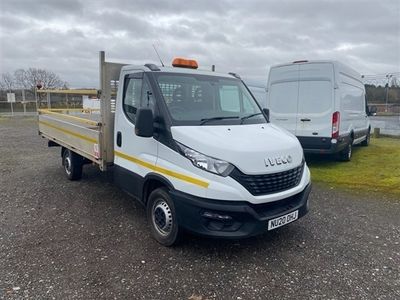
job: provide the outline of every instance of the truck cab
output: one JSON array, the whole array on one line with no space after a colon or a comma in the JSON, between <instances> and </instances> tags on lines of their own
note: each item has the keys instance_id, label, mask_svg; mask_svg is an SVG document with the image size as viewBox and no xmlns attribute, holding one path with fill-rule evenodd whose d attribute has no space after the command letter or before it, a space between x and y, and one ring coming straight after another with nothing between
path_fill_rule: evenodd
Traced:
<instances>
[{"instance_id":1,"label":"truck cab","mask_svg":"<svg viewBox=\"0 0 400 300\"><path fill-rule=\"evenodd\" d=\"M294 135L269 122L268 118L247 87L238 76L199 70L196 61L179 58L174 60L172 68L148 64L141 66L124 66L120 69L114 115L102 122L99 137L107 141L107 134L112 134L107 147L100 145L97 161L112 154L112 161L99 164L113 169L115 183L139 201L145 208L153 237L163 245L170 246L177 242L183 230L202 235L225 238L242 238L262 233L290 223L305 215L308 210L308 197L311 189L310 172L305 162L302 147ZM106 97L112 97L112 91L102 91L102 106ZM60 142L67 153L77 151ZM111 77L103 76L105 85Z\"/></svg>"},{"instance_id":2,"label":"truck cab","mask_svg":"<svg viewBox=\"0 0 400 300\"><path fill-rule=\"evenodd\" d=\"M116 104L114 160L116 178L121 187L141 200L146 207L154 236L162 243L173 243L180 227L201 234L225 237L245 237L268 229L268 220L297 210L296 218L305 214L310 178L300 145L294 136L268 122L259 105L241 80L231 75L197 70L195 61L177 60L172 68L152 66L146 67L127 66L122 69L119 82L124 84L118 91Z\"/></svg>"}]
</instances>

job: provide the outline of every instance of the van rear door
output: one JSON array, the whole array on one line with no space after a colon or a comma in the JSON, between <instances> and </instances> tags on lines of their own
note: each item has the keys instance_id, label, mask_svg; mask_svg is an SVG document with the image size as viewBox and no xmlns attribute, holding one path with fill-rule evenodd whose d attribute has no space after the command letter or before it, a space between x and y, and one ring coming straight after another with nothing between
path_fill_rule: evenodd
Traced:
<instances>
[{"instance_id":1,"label":"van rear door","mask_svg":"<svg viewBox=\"0 0 400 300\"><path fill-rule=\"evenodd\" d=\"M269 77L267 108L270 110L270 118L271 122L288 130L292 133L296 135L296 127L298 111L298 90L299 86L298 79L299 65L289 65L273 68L271 69Z\"/></svg>"},{"instance_id":2,"label":"van rear door","mask_svg":"<svg viewBox=\"0 0 400 300\"><path fill-rule=\"evenodd\" d=\"M298 114L296 130L296 136L303 137L330 137L332 130L332 116L334 108L334 75L333 64L329 63L310 63L299 65L299 71Z\"/></svg>"}]
</instances>

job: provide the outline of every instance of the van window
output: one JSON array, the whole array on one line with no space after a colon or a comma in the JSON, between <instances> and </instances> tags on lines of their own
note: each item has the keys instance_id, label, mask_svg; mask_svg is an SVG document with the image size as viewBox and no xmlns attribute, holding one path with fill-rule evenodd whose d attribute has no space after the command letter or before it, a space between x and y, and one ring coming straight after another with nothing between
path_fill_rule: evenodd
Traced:
<instances>
[{"instance_id":1,"label":"van window","mask_svg":"<svg viewBox=\"0 0 400 300\"><path fill-rule=\"evenodd\" d=\"M235 78L230 78L197 74L161 73L154 74L167 108L172 118L173 125L221 125L254 124L265 123L265 119L255 100L241 81Z\"/></svg>"},{"instance_id":2,"label":"van window","mask_svg":"<svg viewBox=\"0 0 400 300\"><path fill-rule=\"evenodd\" d=\"M292 81L290 82L281 82L272 84L269 92L270 94L270 108L272 112L279 113L288 113L297 114L297 109L298 81Z\"/></svg>"},{"instance_id":3,"label":"van window","mask_svg":"<svg viewBox=\"0 0 400 300\"><path fill-rule=\"evenodd\" d=\"M342 110L350 112L364 112L365 110L364 96L364 92L362 89L352 85L345 83L344 82L341 88L342 88L342 97L341 106Z\"/></svg>"},{"instance_id":4,"label":"van window","mask_svg":"<svg viewBox=\"0 0 400 300\"><path fill-rule=\"evenodd\" d=\"M320 113L325 112L331 109L333 100L332 83L329 81L323 81L321 80L315 81L309 80L311 81L299 81L299 105L301 108L301 112L306 113Z\"/></svg>"}]
</instances>

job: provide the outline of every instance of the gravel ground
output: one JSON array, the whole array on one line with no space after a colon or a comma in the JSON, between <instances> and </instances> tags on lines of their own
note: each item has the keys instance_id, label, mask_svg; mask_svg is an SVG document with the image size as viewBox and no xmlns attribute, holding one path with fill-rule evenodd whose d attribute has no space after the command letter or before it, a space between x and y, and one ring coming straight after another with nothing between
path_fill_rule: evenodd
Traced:
<instances>
[{"instance_id":1,"label":"gravel ground","mask_svg":"<svg viewBox=\"0 0 400 300\"><path fill-rule=\"evenodd\" d=\"M111 184L111 175L102 173L92 166L86 167L83 180L79 182L67 182L60 164L59 148L46 148L46 141L38 137L33 119L17 118L6 120L0 118L0 298L13 299L193 299L400 299L400 203L394 199L378 199L352 195L315 185L311 197L311 211L307 216L288 226L258 237L239 241L212 240L187 235L182 244L173 248L162 247L150 237L143 208Z\"/></svg>"}]
</instances>

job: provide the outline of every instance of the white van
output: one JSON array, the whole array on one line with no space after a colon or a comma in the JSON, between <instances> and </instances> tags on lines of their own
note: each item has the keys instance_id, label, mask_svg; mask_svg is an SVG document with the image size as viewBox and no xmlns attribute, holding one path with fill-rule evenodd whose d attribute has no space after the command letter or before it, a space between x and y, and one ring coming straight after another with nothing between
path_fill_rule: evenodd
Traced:
<instances>
[{"instance_id":1,"label":"white van","mask_svg":"<svg viewBox=\"0 0 400 300\"><path fill-rule=\"evenodd\" d=\"M361 75L352 69L336 61L297 61L292 63L282 64L271 67L267 87L267 107L270 111L271 122L285 128L297 136L305 152L312 153L338 153L338 157L344 161L350 160L352 152L352 146L359 143L368 147L370 136L370 124L367 111L364 85L361 80Z\"/></svg>"},{"instance_id":2,"label":"white van","mask_svg":"<svg viewBox=\"0 0 400 300\"><path fill-rule=\"evenodd\" d=\"M152 234L157 241L166 246L174 244L182 231L187 230L203 235L230 238L241 238L265 232L290 223L305 215L308 210L308 197L311 189L310 172L304 160L302 148L295 136L268 122L268 118L249 92L245 84L236 76L207 71L198 70L196 60L175 59L172 67L161 67L151 64L136 66L118 64L105 61L104 52L100 52L101 114L73 115L73 111L41 110L39 116L39 133L49 140L49 146L61 146L62 163L67 177L72 180L79 180L82 175L82 166L87 163L97 164L103 171L113 169L115 183L137 199L145 207ZM116 94L116 103L113 111L111 100ZM115 81L120 81L116 92Z\"/></svg>"}]
</instances>

